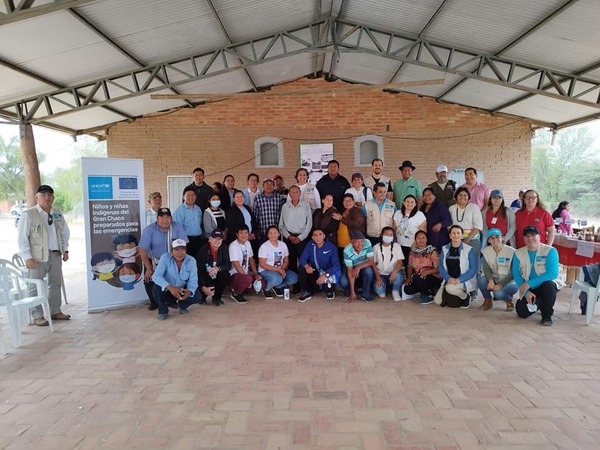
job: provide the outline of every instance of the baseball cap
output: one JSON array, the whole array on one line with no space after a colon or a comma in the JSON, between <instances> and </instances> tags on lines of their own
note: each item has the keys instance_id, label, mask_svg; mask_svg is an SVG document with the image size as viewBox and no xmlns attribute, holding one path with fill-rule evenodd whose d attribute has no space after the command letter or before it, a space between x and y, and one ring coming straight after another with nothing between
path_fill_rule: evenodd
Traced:
<instances>
[{"instance_id":1,"label":"baseball cap","mask_svg":"<svg viewBox=\"0 0 600 450\"><path fill-rule=\"evenodd\" d=\"M210 234L210 237L215 238L219 238L223 239L224 235L222 231L218 229L213 229Z\"/></svg>"},{"instance_id":2,"label":"baseball cap","mask_svg":"<svg viewBox=\"0 0 600 450\"><path fill-rule=\"evenodd\" d=\"M444 172L448 172L448 170L447 166L443 165L439 165L436 170L436 173Z\"/></svg>"},{"instance_id":3,"label":"baseball cap","mask_svg":"<svg viewBox=\"0 0 600 450\"><path fill-rule=\"evenodd\" d=\"M497 189L491 191L490 198L498 197L503 198L503 194L501 190Z\"/></svg>"},{"instance_id":4,"label":"baseball cap","mask_svg":"<svg viewBox=\"0 0 600 450\"><path fill-rule=\"evenodd\" d=\"M539 230L534 226L529 225L531 226L526 226L523 230L523 235L530 234L540 234Z\"/></svg>"},{"instance_id":5,"label":"baseball cap","mask_svg":"<svg viewBox=\"0 0 600 450\"><path fill-rule=\"evenodd\" d=\"M352 230L349 232L349 236L351 240L355 240L364 239L364 235L361 231L357 230Z\"/></svg>"},{"instance_id":6,"label":"baseball cap","mask_svg":"<svg viewBox=\"0 0 600 450\"><path fill-rule=\"evenodd\" d=\"M172 243L172 248L175 249L188 246L187 245L186 242L182 239L175 239Z\"/></svg>"},{"instance_id":7,"label":"baseball cap","mask_svg":"<svg viewBox=\"0 0 600 450\"><path fill-rule=\"evenodd\" d=\"M160 208L157 213L157 215L158 217L165 216L165 215L172 216L171 212L169 208Z\"/></svg>"},{"instance_id":8,"label":"baseball cap","mask_svg":"<svg viewBox=\"0 0 600 450\"><path fill-rule=\"evenodd\" d=\"M153 192L149 194L148 199L149 200L151 200L157 197L162 197L160 192Z\"/></svg>"},{"instance_id":9,"label":"baseball cap","mask_svg":"<svg viewBox=\"0 0 600 450\"><path fill-rule=\"evenodd\" d=\"M266 182L270 182L274 183L274 179L270 177L266 177L263 181L263 186Z\"/></svg>"},{"instance_id":10,"label":"baseball cap","mask_svg":"<svg viewBox=\"0 0 600 450\"><path fill-rule=\"evenodd\" d=\"M53 188L51 186L47 185L43 185L39 186L36 192L37 193L47 193L45 192L52 193L53 195L54 191Z\"/></svg>"},{"instance_id":11,"label":"baseball cap","mask_svg":"<svg viewBox=\"0 0 600 450\"><path fill-rule=\"evenodd\" d=\"M492 228L488 230L486 235L486 239L488 239L493 236L498 236L502 237L502 234L500 230L496 228Z\"/></svg>"}]
</instances>

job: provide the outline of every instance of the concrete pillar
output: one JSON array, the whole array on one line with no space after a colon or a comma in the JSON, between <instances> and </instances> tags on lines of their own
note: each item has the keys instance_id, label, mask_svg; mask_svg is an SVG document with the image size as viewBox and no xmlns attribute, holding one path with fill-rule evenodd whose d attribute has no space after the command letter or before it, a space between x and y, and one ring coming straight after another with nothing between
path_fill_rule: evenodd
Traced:
<instances>
[{"instance_id":1,"label":"concrete pillar","mask_svg":"<svg viewBox=\"0 0 600 450\"><path fill-rule=\"evenodd\" d=\"M24 168L26 197L28 206L30 207L36 205L35 195L37 189L41 183L39 168L35 144L33 132L31 124L20 124L20 147Z\"/></svg>"}]
</instances>

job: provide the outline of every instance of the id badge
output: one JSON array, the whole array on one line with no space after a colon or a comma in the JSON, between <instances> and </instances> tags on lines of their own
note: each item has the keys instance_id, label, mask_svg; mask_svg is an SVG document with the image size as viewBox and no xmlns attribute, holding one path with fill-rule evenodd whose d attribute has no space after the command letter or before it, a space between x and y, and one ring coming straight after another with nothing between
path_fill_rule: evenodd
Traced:
<instances>
[{"instance_id":1,"label":"id badge","mask_svg":"<svg viewBox=\"0 0 600 450\"><path fill-rule=\"evenodd\" d=\"M497 217L493 217L491 221L491 224L496 224L497 222Z\"/></svg>"}]
</instances>

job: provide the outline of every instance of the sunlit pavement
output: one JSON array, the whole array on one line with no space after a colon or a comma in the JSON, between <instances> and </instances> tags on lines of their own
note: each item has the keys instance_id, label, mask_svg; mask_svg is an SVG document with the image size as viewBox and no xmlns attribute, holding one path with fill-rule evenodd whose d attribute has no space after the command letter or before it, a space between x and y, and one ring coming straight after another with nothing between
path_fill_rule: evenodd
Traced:
<instances>
[{"instance_id":1,"label":"sunlit pavement","mask_svg":"<svg viewBox=\"0 0 600 450\"><path fill-rule=\"evenodd\" d=\"M161 323L143 307L87 314L83 226L74 226L70 261L64 266L69 302L63 309L74 317L70 322L55 322L56 331L25 325L23 348L11 348L6 317L0 315L0 325L10 353L0 359L0 448L23 449L169 448L256 449L494 449L599 449L600 441L600 320L588 327L582 315L566 313L571 289L561 291L553 327L541 327L539 315L523 321L498 304L487 313L474 306L467 310L451 310L432 305L377 299L372 305L361 302L347 305L341 296L329 303L320 295L305 303L257 298L246 306L227 301L223 307L193 306L185 317L172 310L169 319ZM1 257L11 256L16 247L14 225L2 219L0 233Z\"/></svg>"}]
</instances>

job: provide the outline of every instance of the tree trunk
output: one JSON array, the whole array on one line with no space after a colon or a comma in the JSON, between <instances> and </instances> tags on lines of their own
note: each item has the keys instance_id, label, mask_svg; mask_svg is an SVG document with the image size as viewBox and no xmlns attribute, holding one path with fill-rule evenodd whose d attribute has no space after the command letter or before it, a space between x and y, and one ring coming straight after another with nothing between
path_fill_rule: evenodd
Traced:
<instances>
[{"instance_id":1,"label":"tree trunk","mask_svg":"<svg viewBox=\"0 0 600 450\"><path fill-rule=\"evenodd\" d=\"M36 204L35 196L37 189L41 184L39 168L35 144L33 132L31 124L20 124L20 148L23 162L25 179L25 187L27 204L30 208Z\"/></svg>"}]
</instances>

